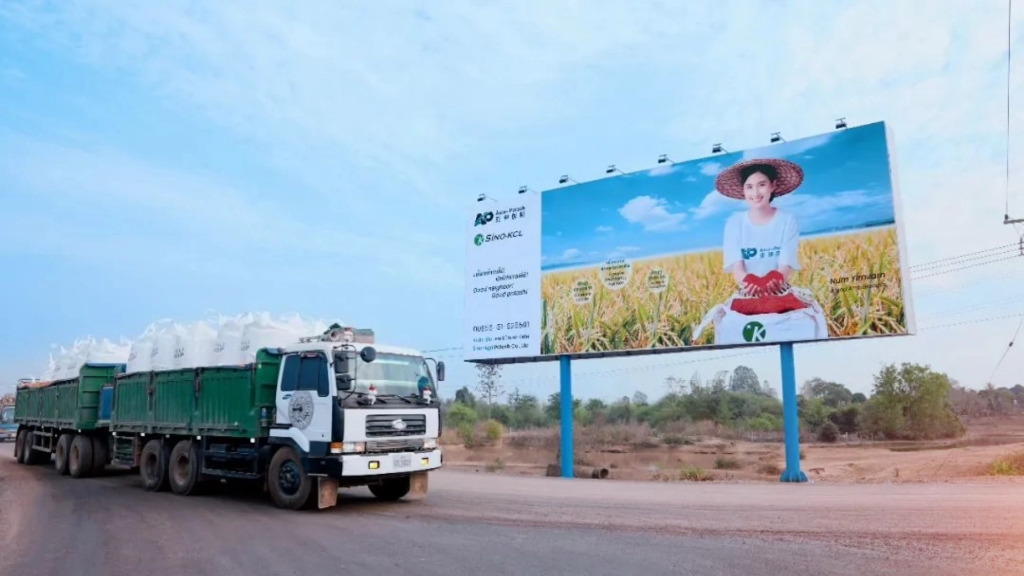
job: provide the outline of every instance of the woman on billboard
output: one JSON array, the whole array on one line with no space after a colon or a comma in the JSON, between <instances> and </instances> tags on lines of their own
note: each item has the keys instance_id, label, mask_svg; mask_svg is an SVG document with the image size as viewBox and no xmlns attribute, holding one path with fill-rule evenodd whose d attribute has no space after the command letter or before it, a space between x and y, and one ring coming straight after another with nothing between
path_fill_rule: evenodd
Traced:
<instances>
[{"instance_id":1,"label":"woman on billboard","mask_svg":"<svg viewBox=\"0 0 1024 576\"><path fill-rule=\"evenodd\" d=\"M803 170L796 163L779 159L756 159L737 163L720 173L715 184L717 191L726 197L746 201L748 211L732 213L725 225L723 239L723 261L724 271L732 274L741 295L752 297L782 294L788 290L790 277L800 266L798 258L799 230L796 218L790 213L772 205L772 201L795 190L803 182Z\"/></svg>"}]
</instances>

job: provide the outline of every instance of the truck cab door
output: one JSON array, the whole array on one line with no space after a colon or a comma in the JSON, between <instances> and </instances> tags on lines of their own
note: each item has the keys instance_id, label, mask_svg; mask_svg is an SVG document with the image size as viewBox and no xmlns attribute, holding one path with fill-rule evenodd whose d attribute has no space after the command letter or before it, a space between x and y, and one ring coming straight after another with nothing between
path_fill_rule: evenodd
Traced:
<instances>
[{"instance_id":1,"label":"truck cab door","mask_svg":"<svg viewBox=\"0 0 1024 576\"><path fill-rule=\"evenodd\" d=\"M276 400L276 424L289 426L287 436L292 438L305 450L309 450L309 442L329 442L331 438L332 416L332 399L328 358L321 352L304 352L286 355L282 366Z\"/></svg>"}]
</instances>

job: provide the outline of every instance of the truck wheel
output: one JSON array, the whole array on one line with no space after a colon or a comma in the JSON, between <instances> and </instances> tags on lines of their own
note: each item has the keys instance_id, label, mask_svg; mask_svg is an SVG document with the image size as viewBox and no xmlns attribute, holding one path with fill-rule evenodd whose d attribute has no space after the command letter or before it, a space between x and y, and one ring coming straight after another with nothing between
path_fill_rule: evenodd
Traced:
<instances>
[{"instance_id":1,"label":"truck wheel","mask_svg":"<svg viewBox=\"0 0 1024 576\"><path fill-rule=\"evenodd\" d=\"M273 455L268 470L268 486L272 499L278 507L293 510L308 508L316 503L317 492L313 489L314 481L304 470L300 460L291 447L282 447Z\"/></svg>"},{"instance_id":2,"label":"truck wheel","mask_svg":"<svg viewBox=\"0 0 1024 576\"><path fill-rule=\"evenodd\" d=\"M93 455L92 448L93 446L91 438L83 435L76 435L71 443L70 450L68 456L68 470L70 475L75 478L79 478L88 477L92 471Z\"/></svg>"},{"instance_id":3,"label":"truck wheel","mask_svg":"<svg viewBox=\"0 0 1024 576\"><path fill-rule=\"evenodd\" d=\"M19 429L16 436L14 454L15 460L20 464L24 464L25 460L23 455L24 451L24 445L26 434L24 429Z\"/></svg>"},{"instance_id":4,"label":"truck wheel","mask_svg":"<svg viewBox=\"0 0 1024 576\"><path fill-rule=\"evenodd\" d=\"M144 483L144 488L149 491L157 492L166 490L168 486L168 470L169 455L168 451L159 439L153 439L146 443L141 453L141 463L139 471Z\"/></svg>"},{"instance_id":5,"label":"truck wheel","mask_svg":"<svg viewBox=\"0 0 1024 576\"><path fill-rule=\"evenodd\" d=\"M97 475L104 472L109 459L109 445L106 436L92 437L92 452L93 456L92 469L92 474Z\"/></svg>"},{"instance_id":6,"label":"truck wheel","mask_svg":"<svg viewBox=\"0 0 1024 576\"><path fill-rule=\"evenodd\" d=\"M70 447L72 438L70 434L65 433L60 435L54 453L55 457L54 462L55 469L60 475L64 475L68 474L68 467Z\"/></svg>"},{"instance_id":7,"label":"truck wheel","mask_svg":"<svg viewBox=\"0 0 1024 576\"><path fill-rule=\"evenodd\" d=\"M198 445L189 440L183 440L176 444L170 455L169 461L168 478L170 489L176 494L186 496L195 493L200 481L201 465Z\"/></svg>"},{"instance_id":8,"label":"truck wheel","mask_svg":"<svg viewBox=\"0 0 1024 576\"><path fill-rule=\"evenodd\" d=\"M380 484L367 486L371 492L377 499L385 501L396 501L402 498L408 494L411 488L411 476L405 476L401 477L383 479Z\"/></svg>"}]
</instances>

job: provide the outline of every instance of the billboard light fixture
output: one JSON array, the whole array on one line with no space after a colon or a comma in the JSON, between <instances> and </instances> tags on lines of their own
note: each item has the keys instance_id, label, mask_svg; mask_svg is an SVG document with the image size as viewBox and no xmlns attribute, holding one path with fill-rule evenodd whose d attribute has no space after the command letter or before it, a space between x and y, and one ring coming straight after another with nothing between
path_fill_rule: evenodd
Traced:
<instances>
[{"instance_id":1,"label":"billboard light fixture","mask_svg":"<svg viewBox=\"0 0 1024 576\"><path fill-rule=\"evenodd\" d=\"M518 190L519 195L520 194L524 194L528 192L530 192L536 194L537 192L531 189L526 185L522 185Z\"/></svg>"},{"instance_id":2,"label":"billboard light fixture","mask_svg":"<svg viewBox=\"0 0 1024 576\"><path fill-rule=\"evenodd\" d=\"M605 170L606 174L611 174L617 172L621 174L625 174L621 170L617 168L615 164L611 164Z\"/></svg>"},{"instance_id":3,"label":"billboard light fixture","mask_svg":"<svg viewBox=\"0 0 1024 576\"><path fill-rule=\"evenodd\" d=\"M726 152L727 152L723 147L721 143L717 143L712 146L712 153L715 154Z\"/></svg>"},{"instance_id":4,"label":"billboard light fixture","mask_svg":"<svg viewBox=\"0 0 1024 576\"><path fill-rule=\"evenodd\" d=\"M562 175L559 179L558 183L561 184L565 184L568 182L574 182L572 183L577 184L579 183L567 175Z\"/></svg>"},{"instance_id":5,"label":"billboard light fixture","mask_svg":"<svg viewBox=\"0 0 1024 576\"><path fill-rule=\"evenodd\" d=\"M835 124L835 128L838 130L847 128L846 118L838 118Z\"/></svg>"},{"instance_id":6,"label":"billboard light fixture","mask_svg":"<svg viewBox=\"0 0 1024 576\"><path fill-rule=\"evenodd\" d=\"M657 161L658 164L663 164L667 162L671 162L671 159L666 155L668 154L664 154L660 155Z\"/></svg>"},{"instance_id":7,"label":"billboard light fixture","mask_svg":"<svg viewBox=\"0 0 1024 576\"><path fill-rule=\"evenodd\" d=\"M496 199L492 198L486 194L479 194L478 199L477 197L477 202L481 202L487 199L492 200L490 201L498 202Z\"/></svg>"},{"instance_id":8,"label":"billboard light fixture","mask_svg":"<svg viewBox=\"0 0 1024 576\"><path fill-rule=\"evenodd\" d=\"M780 132L776 132L771 134L770 142L773 143L777 143L781 141L786 141L781 137Z\"/></svg>"}]
</instances>

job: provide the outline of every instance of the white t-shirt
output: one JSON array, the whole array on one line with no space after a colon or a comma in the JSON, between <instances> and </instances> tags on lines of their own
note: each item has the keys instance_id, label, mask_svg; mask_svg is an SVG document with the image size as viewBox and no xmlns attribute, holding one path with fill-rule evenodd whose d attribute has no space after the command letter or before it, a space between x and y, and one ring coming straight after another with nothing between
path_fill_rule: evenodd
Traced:
<instances>
[{"instance_id":1,"label":"white t-shirt","mask_svg":"<svg viewBox=\"0 0 1024 576\"><path fill-rule=\"evenodd\" d=\"M743 259L747 273L763 276L781 265L787 265L796 270L800 269L798 260L799 230L796 218L787 212L777 209L770 222L760 225L753 224L747 211L736 212L729 217L724 228L723 247L723 257L724 271L729 271L736 262Z\"/></svg>"}]
</instances>

